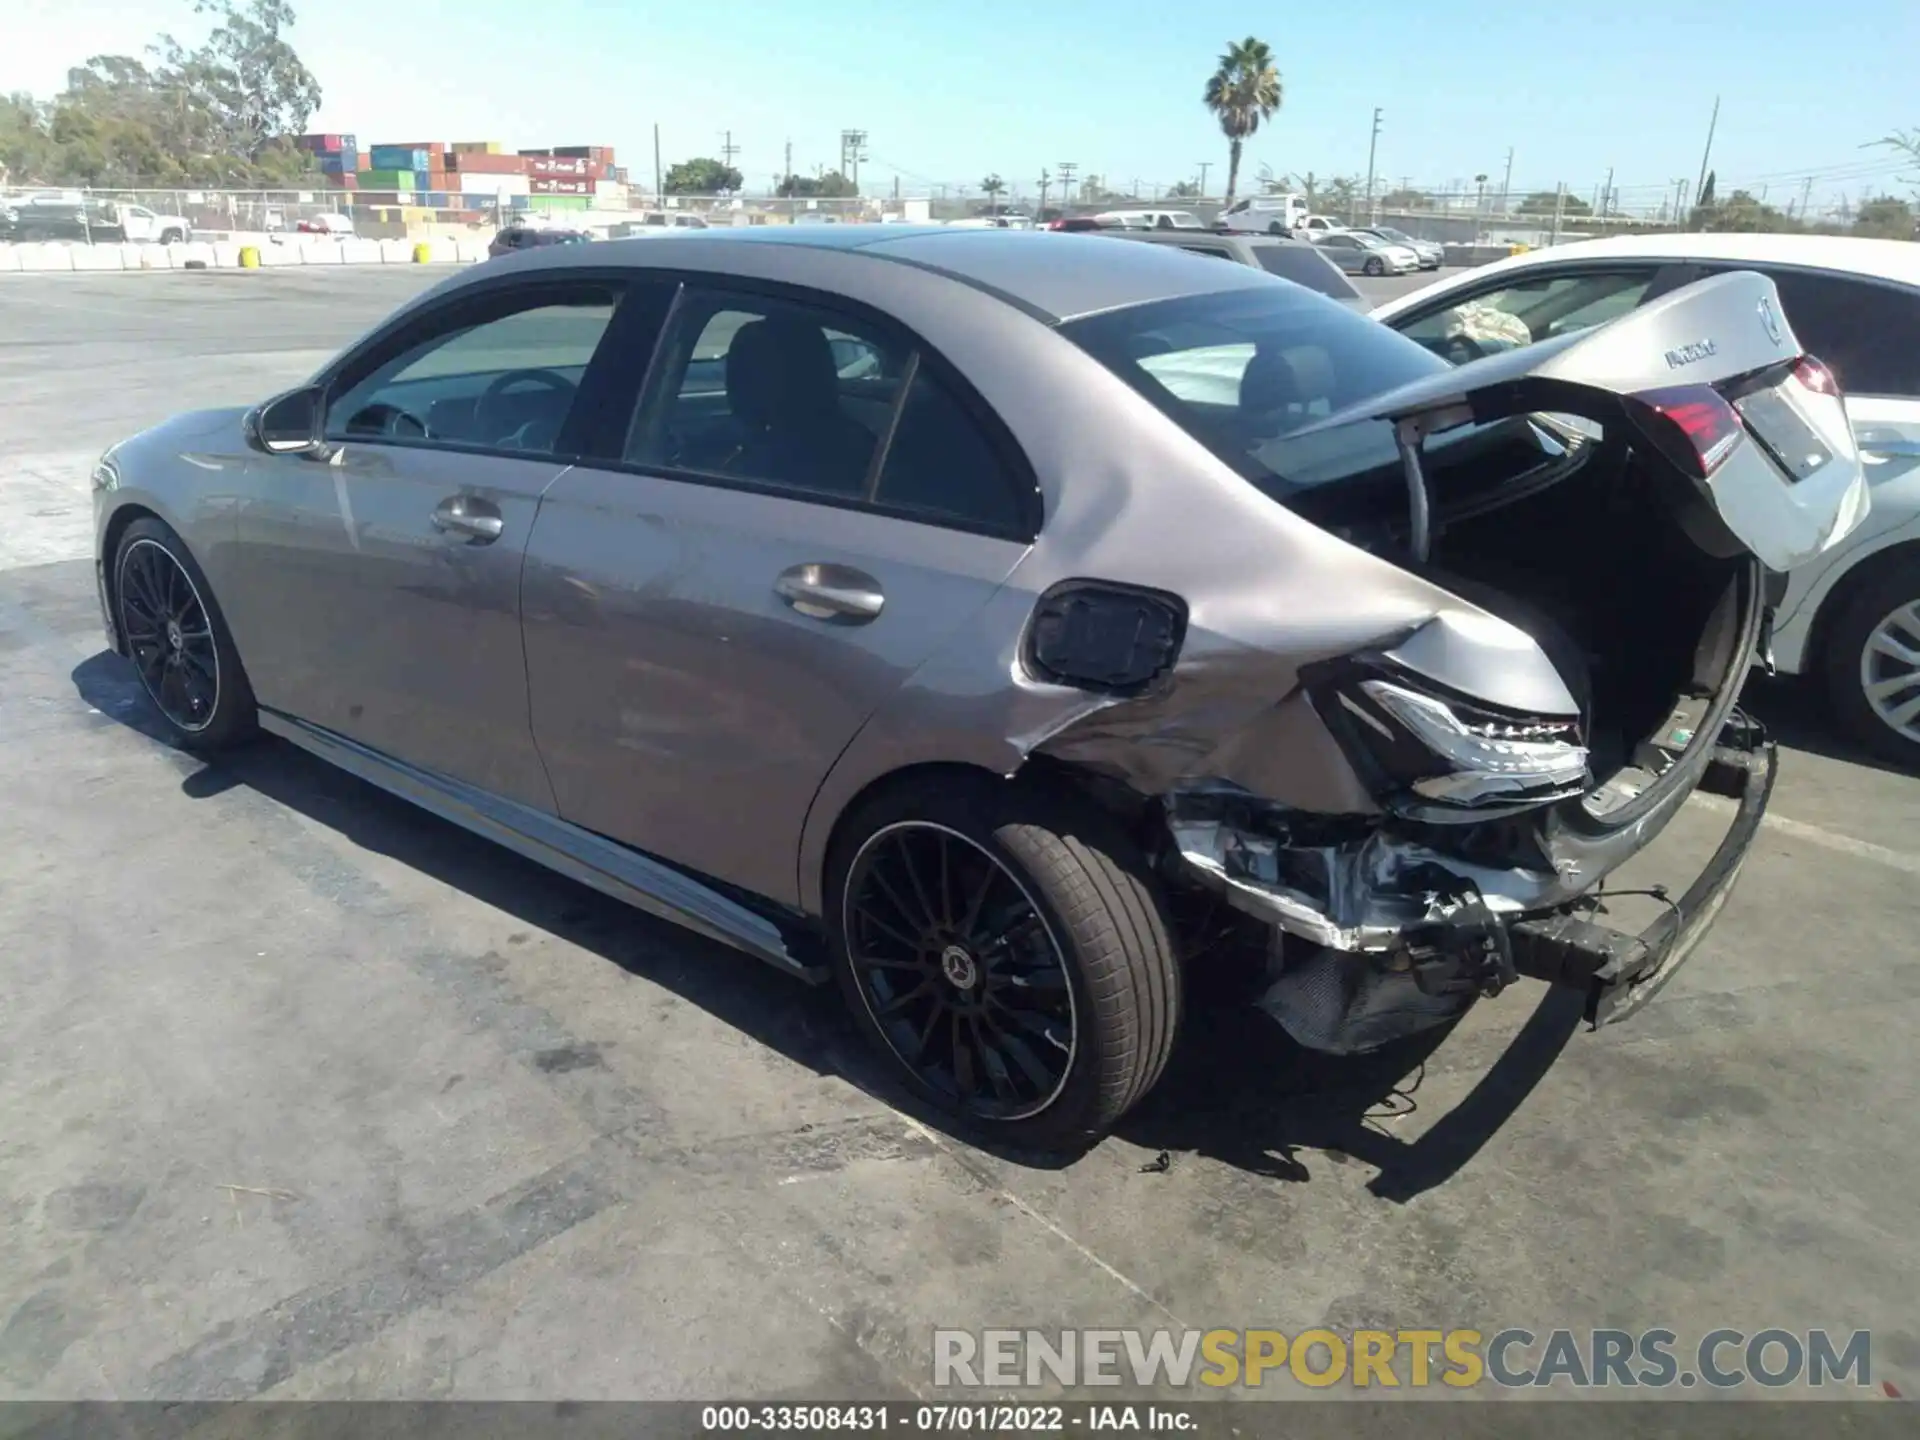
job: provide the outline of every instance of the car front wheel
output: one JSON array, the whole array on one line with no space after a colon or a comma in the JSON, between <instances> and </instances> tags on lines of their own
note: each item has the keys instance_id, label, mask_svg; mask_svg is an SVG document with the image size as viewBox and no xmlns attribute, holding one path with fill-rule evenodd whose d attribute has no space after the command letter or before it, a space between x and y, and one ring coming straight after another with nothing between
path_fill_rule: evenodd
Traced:
<instances>
[{"instance_id":1,"label":"car front wheel","mask_svg":"<svg viewBox=\"0 0 1920 1440\"><path fill-rule=\"evenodd\" d=\"M113 567L116 619L125 650L175 743L189 750L209 752L231 747L251 737L257 729L257 711L249 683L211 588L181 538L158 519L140 518L128 526L117 545Z\"/></svg>"},{"instance_id":2,"label":"car front wheel","mask_svg":"<svg viewBox=\"0 0 1920 1440\"><path fill-rule=\"evenodd\" d=\"M1873 577L1848 599L1829 632L1825 658L1827 687L1838 718L1851 737L1879 755L1910 768L1920 769L1920 559L1911 558Z\"/></svg>"},{"instance_id":3,"label":"car front wheel","mask_svg":"<svg viewBox=\"0 0 1920 1440\"><path fill-rule=\"evenodd\" d=\"M1379 258L1375 257L1367 260L1363 267L1365 275L1377 277L1385 274L1385 268L1383 263Z\"/></svg>"},{"instance_id":4,"label":"car front wheel","mask_svg":"<svg viewBox=\"0 0 1920 1440\"><path fill-rule=\"evenodd\" d=\"M830 923L839 980L863 1032L915 1093L951 1114L1017 1145L1044 1147L1081 1143L1106 1131L1157 1083L1172 1048L1181 1011L1182 975L1164 914L1144 858L1108 815L1064 790L943 777L894 791L849 820L829 862Z\"/></svg>"}]
</instances>

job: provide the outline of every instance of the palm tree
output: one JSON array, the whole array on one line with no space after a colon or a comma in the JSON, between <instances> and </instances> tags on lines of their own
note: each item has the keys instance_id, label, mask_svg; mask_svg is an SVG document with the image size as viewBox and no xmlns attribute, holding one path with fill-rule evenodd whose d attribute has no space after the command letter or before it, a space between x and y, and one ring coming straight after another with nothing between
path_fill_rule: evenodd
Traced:
<instances>
[{"instance_id":1,"label":"palm tree","mask_svg":"<svg viewBox=\"0 0 1920 1440\"><path fill-rule=\"evenodd\" d=\"M1229 142L1229 167L1225 198L1230 207L1235 195L1243 144L1283 103L1283 85L1268 44L1251 37L1229 44L1205 90L1202 103L1214 114Z\"/></svg>"},{"instance_id":2,"label":"palm tree","mask_svg":"<svg viewBox=\"0 0 1920 1440\"><path fill-rule=\"evenodd\" d=\"M989 213L998 213L998 195L1007 188L1003 179L996 173L991 173L981 181L981 188L989 199Z\"/></svg>"}]
</instances>

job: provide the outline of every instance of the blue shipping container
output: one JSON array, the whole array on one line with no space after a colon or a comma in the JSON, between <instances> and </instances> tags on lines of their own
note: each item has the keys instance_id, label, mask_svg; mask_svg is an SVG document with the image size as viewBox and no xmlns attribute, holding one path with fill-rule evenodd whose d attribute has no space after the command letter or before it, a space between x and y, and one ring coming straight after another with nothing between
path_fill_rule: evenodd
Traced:
<instances>
[{"instance_id":1,"label":"blue shipping container","mask_svg":"<svg viewBox=\"0 0 1920 1440\"><path fill-rule=\"evenodd\" d=\"M384 169L424 171L428 169L428 152L423 149L412 149L398 146L376 145L370 149L371 169Z\"/></svg>"},{"instance_id":2,"label":"blue shipping container","mask_svg":"<svg viewBox=\"0 0 1920 1440\"><path fill-rule=\"evenodd\" d=\"M356 173L359 167L357 153L344 151L337 152L322 152L317 155L321 172L332 174Z\"/></svg>"}]
</instances>

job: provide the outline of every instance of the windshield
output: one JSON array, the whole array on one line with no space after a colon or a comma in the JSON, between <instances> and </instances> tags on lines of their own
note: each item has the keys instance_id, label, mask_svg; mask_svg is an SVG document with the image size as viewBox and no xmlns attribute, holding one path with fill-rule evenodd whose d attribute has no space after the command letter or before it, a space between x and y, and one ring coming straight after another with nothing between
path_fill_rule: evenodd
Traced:
<instances>
[{"instance_id":1,"label":"windshield","mask_svg":"<svg viewBox=\"0 0 1920 1440\"><path fill-rule=\"evenodd\" d=\"M1371 419L1294 437L1294 431L1376 394L1449 368L1446 362L1380 323L1295 284L1278 283L1217 294L1190 296L1095 315L1060 327L1063 333L1104 364L1265 493L1283 502L1337 482L1398 483L1399 465L1392 425ZM1446 467L1446 452L1482 453L1490 431L1513 431L1531 454L1517 457L1523 467L1559 452L1555 437L1542 436L1523 419L1517 425L1463 426L1427 442L1436 469Z\"/></svg>"}]
</instances>

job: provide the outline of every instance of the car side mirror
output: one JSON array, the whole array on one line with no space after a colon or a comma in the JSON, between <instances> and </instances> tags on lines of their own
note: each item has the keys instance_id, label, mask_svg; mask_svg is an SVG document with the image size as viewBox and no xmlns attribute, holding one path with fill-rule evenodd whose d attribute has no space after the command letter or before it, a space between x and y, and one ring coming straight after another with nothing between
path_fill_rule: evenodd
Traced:
<instances>
[{"instance_id":1,"label":"car side mirror","mask_svg":"<svg viewBox=\"0 0 1920 1440\"><path fill-rule=\"evenodd\" d=\"M254 447L268 454L288 455L313 453L322 448L321 422L324 414L323 393L319 386L304 386L273 398L249 412L246 422L247 437Z\"/></svg>"}]
</instances>

